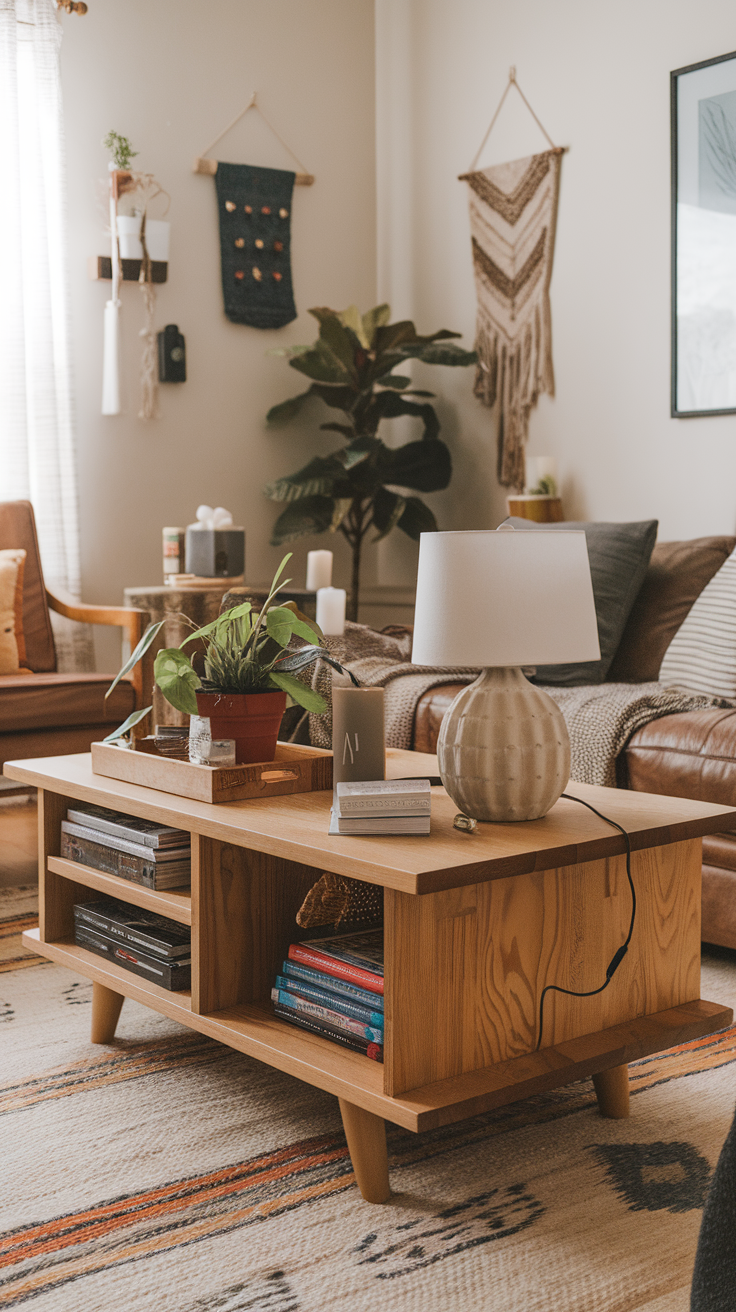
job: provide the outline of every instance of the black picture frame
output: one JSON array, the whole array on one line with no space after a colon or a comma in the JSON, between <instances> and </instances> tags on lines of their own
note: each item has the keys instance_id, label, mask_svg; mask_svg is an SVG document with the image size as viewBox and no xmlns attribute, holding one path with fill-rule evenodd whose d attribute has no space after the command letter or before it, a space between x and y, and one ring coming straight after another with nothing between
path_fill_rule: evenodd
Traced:
<instances>
[{"instance_id":1,"label":"black picture frame","mask_svg":"<svg viewBox=\"0 0 736 1312\"><path fill-rule=\"evenodd\" d=\"M670 75L671 150L671 414L675 419L736 414L736 51L673 70ZM724 234L732 226L734 233L733 278L715 278L720 243L728 241ZM709 264L713 265L714 276L709 279ZM733 369L726 367L733 358ZM728 296L733 283L733 297Z\"/></svg>"}]
</instances>

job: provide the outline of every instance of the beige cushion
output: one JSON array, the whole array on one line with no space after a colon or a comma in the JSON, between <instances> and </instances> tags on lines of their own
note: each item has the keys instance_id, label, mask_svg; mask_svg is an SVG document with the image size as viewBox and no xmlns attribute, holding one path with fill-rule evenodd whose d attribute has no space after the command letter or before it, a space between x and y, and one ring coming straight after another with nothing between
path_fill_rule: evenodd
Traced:
<instances>
[{"instance_id":1,"label":"beige cushion","mask_svg":"<svg viewBox=\"0 0 736 1312\"><path fill-rule=\"evenodd\" d=\"M19 670L21 657L25 655L22 626L22 606L23 568L27 552L22 549L0 549L0 674L14 674Z\"/></svg>"},{"instance_id":2,"label":"beige cushion","mask_svg":"<svg viewBox=\"0 0 736 1312\"><path fill-rule=\"evenodd\" d=\"M111 731L135 709L135 692L129 680L122 680L108 699L104 696L114 676L107 674L65 674L51 673L37 674L21 672L0 677L0 730L5 733L15 733L30 730L59 728L69 726L108 724Z\"/></svg>"}]
</instances>

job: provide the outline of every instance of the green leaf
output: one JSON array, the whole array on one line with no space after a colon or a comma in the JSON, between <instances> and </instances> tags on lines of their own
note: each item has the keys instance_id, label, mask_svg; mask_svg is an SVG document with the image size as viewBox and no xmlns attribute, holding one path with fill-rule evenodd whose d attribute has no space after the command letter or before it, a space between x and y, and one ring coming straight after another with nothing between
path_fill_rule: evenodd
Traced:
<instances>
[{"instance_id":1,"label":"green leaf","mask_svg":"<svg viewBox=\"0 0 736 1312\"><path fill-rule=\"evenodd\" d=\"M200 685L200 681L187 656L177 648L165 649L158 653L154 665L155 679L164 696L172 706L184 713L198 715L195 691Z\"/></svg>"},{"instance_id":2,"label":"green leaf","mask_svg":"<svg viewBox=\"0 0 736 1312\"><path fill-rule=\"evenodd\" d=\"M373 541L378 542L387 536L397 524L406 506L406 499L382 486L375 494L373 504L373 523L378 532Z\"/></svg>"},{"instance_id":3,"label":"green leaf","mask_svg":"<svg viewBox=\"0 0 736 1312\"><path fill-rule=\"evenodd\" d=\"M354 440L356 435L354 429L347 425L343 425L336 423L329 422L319 425L321 431L335 431L346 437L350 441Z\"/></svg>"},{"instance_id":4,"label":"green leaf","mask_svg":"<svg viewBox=\"0 0 736 1312\"><path fill-rule=\"evenodd\" d=\"M296 703L312 713L321 714L328 708L324 699L315 691L296 678L288 674L270 671L270 680L275 686L289 694Z\"/></svg>"},{"instance_id":5,"label":"green leaf","mask_svg":"<svg viewBox=\"0 0 736 1312\"><path fill-rule=\"evenodd\" d=\"M332 522L334 507L334 499L327 496L309 496L289 504L278 518L272 530L271 545L275 546L298 539L303 536L319 534L328 531Z\"/></svg>"},{"instance_id":6,"label":"green leaf","mask_svg":"<svg viewBox=\"0 0 736 1312\"><path fill-rule=\"evenodd\" d=\"M408 348L402 352L404 358L415 358L428 364L451 366L468 366L477 362L477 355L475 351L468 351L452 343L430 342L418 349Z\"/></svg>"},{"instance_id":7,"label":"green leaf","mask_svg":"<svg viewBox=\"0 0 736 1312\"><path fill-rule=\"evenodd\" d=\"M163 620L148 626L135 648L114 679L106 693L105 698L109 696L122 678L132 669L151 646L166 621Z\"/></svg>"},{"instance_id":8,"label":"green leaf","mask_svg":"<svg viewBox=\"0 0 736 1312\"><path fill-rule=\"evenodd\" d=\"M274 406L267 412L266 422L269 427L281 427L292 421L300 412L305 402L311 394L311 389Z\"/></svg>"},{"instance_id":9,"label":"green leaf","mask_svg":"<svg viewBox=\"0 0 736 1312\"><path fill-rule=\"evenodd\" d=\"M409 497L402 515L398 522L398 528L414 540L419 540L421 534L425 532L434 532L438 530L436 519L431 510L418 497Z\"/></svg>"},{"instance_id":10,"label":"green leaf","mask_svg":"<svg viewBox=\"0 0 736 1312\"><path fill-rule=\"evenodd\" d=\"M274 606L269 609L266 615L266 627L268 635L283 648L287 646L292 636L295 622L295 618L291 610L278 606ZM310 639L314 636L310 634Z\"/></svg>"},{"instance_id":11,"label":"green leaf","mask_svg":"<svg viewBox=\"0 0 736 1312\"><path fill-rule=\"evenodd\" d=\"M390 374L388 376L381 378L381 385L385 387L389 387L397 391L402 391L409 386L412 381L410 377Z\"/></svg>"},{"instance_id":12,"label":"green leaf","mask_svg":"<svg viewBox=\"0 0 736 1312\"><path fill-rule=\"evenodd\" d=\"M384 418L390 418L406 415L417 417L422 419L424 423L424 439L435 439L441 427L434 409L430 404L422 404L409 400L405 396L389 391L376 393L371 403L371 410Z\"/></svg>"},{"instance_id":13,"label":"green leaf","mask_svg":"<svg viewBox=\"0 0 736 1312\"><path fill-rule=\"evenodd\" d=\"M305 466L293 474L270 482L264 488L264 493L272 499L278 501L292 501L316 495L325 496L331 495L336 480L344 477L344 465L335 455L325 457L315 457Z\"/></svg>"},{"instance_id":14,"label":"green leaf","mask_svg":"<svg viewBox=\"0 0 736 1312\"><path fill-rule=\"evenodd\" d=\"M349 306L346 310L340 313L338 317L343 325L351 330L358 342L366 351L370 349L370 342L365 332L363 320L357 307L354 304Z\"/></svg>"},{"instance_id":15,"label":"green leaf","mask_svg":"<svg viewBox=\"0 0 736 1312\"><path fill-rule=\"evenodd\" d=\"M319 638L324 638L322 631L315 621L311 619L298 608L297 604L290 600L282 603L285 608L290 609L295 616L309 631L309 635L303 635L308 637L308 641L313 642L315 635Z\"/></svg>"},{"instance_id":16,"label":"green leaf","mask_svg":"<svg viewBox=\"0 0 736 1312\"><path fill-rule=\"evenodd\" d=\"M390 306L385 303L372 309L362 316L363 329L365 337L368 343L369 349L373 349L375 342L375 338L378 328L382 327L387 324L390 318Z\"/></svg>"},{"instance_id":17,"label":"green leaf","mask_svg":"<svg viewBox=\"0 0 736 1312\"><path fill-rule=\"evenodd\" d=\"M311 349L290 360L289 366L323 384L338 384L342 385L351 380L351 375L348 369L320 337Z\"/></svg>"},{"instance_id":18,"label":"green leaf","mask_svg":"<svg viewBox=\"0 0 736 1312\"><path fill-rule=\"evenodd\" d=\"M152 711L152 705L145 708L132 712L120 726L104 738L102 742L107 743L111 743L122 737L132 728L145 718Z\"/></svg>"},{"instance_id":19,"label":"green leaf","mask_svg":"<svg viewBox=\"0 0 736 1312\"><path fill-rule=\"evenodd\" d=\"M423 439L395 449L385 451L382 456L380 468L383 482L424 492L432 492L442 490L448 486L452 472L451 456L446 444L438 439Z\"/></svg>"},{"instance_id":20,"label":"green leaf","mask_svg":"<svg viewBox=\"0 0 736 1312\"><path fill-rule=\"evenodd\" d=\"M320 325L320 341L331 353L351 378L355 378L355 352L360 343L353 332L344 323L338 315L334 314L324 317Z\"/></svg>"},{"instance_id":21,"label":"green leaf","mask_svg":"<svg viewBox=\"0 0 736 1312\"><path fill-rule=\"evenodd\" d=\"M330 532L335 532L339 527L345 517L348 513L351 507L353 499L351 496L347 498L337 498L334 502L334 509L330 527Z\"/></svg>"},{"instance_id":22,"label":"green leaf","mask_svg":"<svg viewBox=\"0 0 736 1312\"><path fill-rule=\"evenodd\" d=\"M252 603L244 602L232 608L220 615L215 619L186 637L182 642L179 649L183 649L186 644L199 638L207 637L217 629L226 626L228 622L236 620L248 614L252 608Z\"/></svg>"},{"instance_id":23,"label":"green leaf","mask_svg":"<svg viewBox=\"0 0 736 1312\"><path fill-rule=\"evenodd\" d=\"M366 460L369 456L382 448L384 444L377 438L359 438L349 447L336 454L345 469L349 470Z\"/></svg>"},{"instance_id":24,"label":"green leaf","mask_svg":"<svg viewBox=\"0 0 736 1312\"><path fill-rule=\"evenodd\" d=\"M315 382L310 389L310 393L317 396L330 407L339 409L350 415L358 394L355 388L342 386L330 386Z\"/></svg>"}]
</instances>

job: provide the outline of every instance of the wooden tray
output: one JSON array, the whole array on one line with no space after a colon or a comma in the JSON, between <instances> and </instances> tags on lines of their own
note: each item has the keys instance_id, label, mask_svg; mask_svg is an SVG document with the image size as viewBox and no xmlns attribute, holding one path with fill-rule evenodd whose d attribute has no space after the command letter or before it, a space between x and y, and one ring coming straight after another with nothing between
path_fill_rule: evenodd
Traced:
<instances>
[{"instance_id":1,"label":"wooden tray","mask_svg":"<svg viewBox=\"0 0 736 1312\"><path fill-rule=\"evenodd\" d=\"M91 747L93 773L201 801L217 803L332 789L332 752L306 746L277 743L275 761L224 767L211 767L159 756L152 745L139 745L136 750L122 749L111 744L93 743Z\"/></svg>"}]
</instances>

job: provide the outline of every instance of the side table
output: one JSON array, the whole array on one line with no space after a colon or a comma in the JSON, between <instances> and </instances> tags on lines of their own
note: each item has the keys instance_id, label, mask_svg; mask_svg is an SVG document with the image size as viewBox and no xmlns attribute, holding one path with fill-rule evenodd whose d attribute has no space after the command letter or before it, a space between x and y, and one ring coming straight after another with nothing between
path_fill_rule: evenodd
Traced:
<instances>
[{"instance_id":1,"label":"side table","mask_svg":"<svg viewBox=\"0 0 736 1312\"><path fill-rule=\"evenodd\" d=\"M213 578L210 585L184 588L177 588L167 585L124 588L124 601L126 606L139 607L149 612L152 622L166 621L151 650L152 660L161 649L179 646L191 631L181 618L183 614L199 628L214 620L220 612L224 599L231 593L230 605L251 599L256 603L266 601L269 588L265 585L245 585L233 579ZM152 694L154 724L173 725L187 725L189 717L169 704L158 688L154 687ZM316 613L316 593L302 589L286 589L278 595L283 601L292 600L312 619Z\"/></svg>"}]
</instances>

